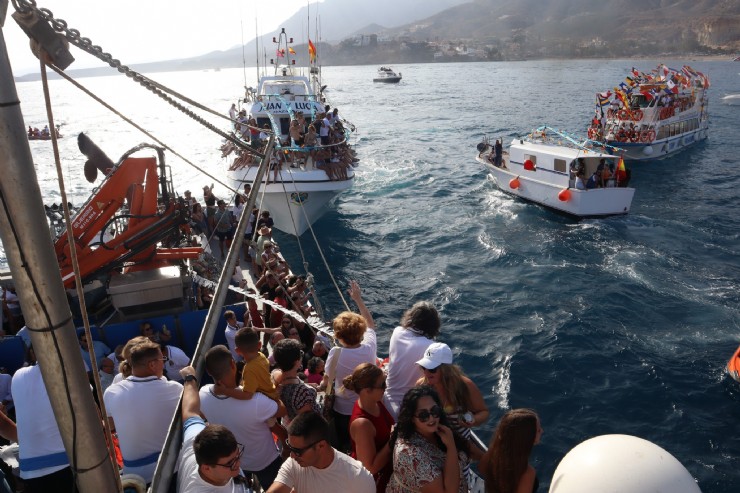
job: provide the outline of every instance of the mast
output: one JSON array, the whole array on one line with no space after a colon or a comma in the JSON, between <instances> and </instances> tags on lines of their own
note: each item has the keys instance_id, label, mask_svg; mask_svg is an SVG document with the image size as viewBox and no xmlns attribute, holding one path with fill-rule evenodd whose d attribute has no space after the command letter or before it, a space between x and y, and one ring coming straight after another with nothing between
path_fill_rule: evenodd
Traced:
<instances>
[{"instance_id":1,"label":"mast","mask_svg":"<svg viewBox=\"0 0 740 493\"><path fill-rule=\"evenodd\" d=\"M119 475L113 466L105 440L99 414L92 395L78 344L74 325L48 227L41 194L31 154L2 29L8 1L0 0L0 75L0 144L0 169L4 170L0 185L0 235L14 279L45 385L72 469L76 472L77 483L81 492L120 491Z\"/></svg>"}]
</instances>

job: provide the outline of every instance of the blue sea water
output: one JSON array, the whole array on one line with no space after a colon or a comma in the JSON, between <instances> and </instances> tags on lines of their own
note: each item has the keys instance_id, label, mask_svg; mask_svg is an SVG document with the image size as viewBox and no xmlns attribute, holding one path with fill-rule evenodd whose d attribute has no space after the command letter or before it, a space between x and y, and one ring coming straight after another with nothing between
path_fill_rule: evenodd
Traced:
<instances>
[{"instance_id":1,"label":"blue sea water","mask_svg":"<svg viewBox=\"0 0 740 493\"><path fill-rule=\"evenodd\" d=\"M405 309L418 300L430 300L440 309L444 323L440 339L454 348L455 360L480 387L491 410L491 419L479 432L487 442L500 416L509 408L530 407L539 412L545 433L532 458L545 490L559 461L568 450L589 437L614 433L635 435L658 443L687 467L705 493L740 491L740 386L725 375L724 366L740 341L740 229L739 109L720 103L723 95L740 91L740 64L684 60L546 61L393 66L405 76L399 85L372 84L376 66L326 67L323 71L330 101L360 129L356 148L361 159L355 184L313 228L334 276L342 286L357 278L378 326L380 352L386 352L390 333ZM633 186L637 189L630 216L578 221L512 198L495 189L475 159L475 146L486 135L508 140L543 124L582 134L593 113L596 92L615 87L633 66L647 71L662 62L674 67L687 63L711 76L709 140L664 161L633 164ZM80 80L199 166L221 175L224 163L217 150L221 140L119 76ZM76 149L74 135L84 130L112 157L147 139L61 81L51 82L57 120L66 136L60 141L67 186L78 204L88 196L91 186L79 177L85 159ZM255 71L226 71L153 74L153 78L224 113L245 85L255 85ZM309 233L300 239L327 316L344 308ZM59 198L49 142L30 142L42 189L49 202ZM38 82L18 85L27 125L43 126L45 117ZM197 197L201 186L212 182L170 154L177 190L192 189ZM297 271L303 263L294 239L280 235L281 248Z\"/></svg>"}]
</instances>

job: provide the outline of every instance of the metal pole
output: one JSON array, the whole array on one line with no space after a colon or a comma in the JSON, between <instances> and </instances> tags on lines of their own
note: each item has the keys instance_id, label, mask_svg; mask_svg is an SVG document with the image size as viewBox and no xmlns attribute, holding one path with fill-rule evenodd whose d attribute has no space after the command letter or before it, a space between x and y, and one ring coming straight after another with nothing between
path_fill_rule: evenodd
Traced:
<instances>
[{"instance_id":1,"label":"metal pole","mask_svg":"<svg viewBox=\"0 0 740 493\"><path fill-rule=\"evenodd\" d=\"M233 241L228 253L224 267L220 275L218 284L214 293L214 297L205 320L201 334L191 362L196 371L196 375L200 378L203 372L205 352L211 347L217 326L221 318L221 311L229 289L229 282L239 257L242 243L263 178L269 165L269 161L275 144L276 136L272 135L266 148L264 157L256 175L247 203L243 210L236 229ZM148 491L153 492L168 491L180 448L182 427L181 415L178 411L173 418L170 427L151 485Z\"/></svg>"},{"instance_id":2,"label":"metal pole","mask_svg":"<svg viewBox=\"0 0 740 493\"><path fill-rule=\"evenodd\" d=\"M100 416L92 395L81 355L71 314L47 224L41 193L39 188L3 34L0 26L0 134L0 169L2 173L0 184L0 238L4 246L48 394L80 492L120 491L118 473L114 468L106 446Z\"/></svg>"}]
</instances>

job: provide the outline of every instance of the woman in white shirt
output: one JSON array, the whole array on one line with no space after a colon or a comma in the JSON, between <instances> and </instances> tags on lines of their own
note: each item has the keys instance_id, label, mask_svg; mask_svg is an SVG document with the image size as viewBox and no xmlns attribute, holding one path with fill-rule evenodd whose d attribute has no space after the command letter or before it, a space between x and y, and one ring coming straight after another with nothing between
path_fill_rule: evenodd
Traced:
<instances>
[{"instance_id":1,"label":"woman in white shirt","mask_svg":"<svg viewBox=\"0 0 740 493\"><path fill-rule=\"evenodd\" d=\"M325 389L328 383L329 377L328 373L332 367L333 360L337 358L333 384L336 392L336 397L333 410L336 439L332 446L343 452L350 451L349 421L358 395L354 392L344 388L342 384L344 378L351 373L361 363L377 364L377 345L374 321L362 298L359 284L355 281L351 281L349 291L350 296L358 306L361 315L351 312L342 312L333 321L333 328L335 337L342 347L332 348L325 365L325 375L320 388Z\"/></svg>"}]
</instances>

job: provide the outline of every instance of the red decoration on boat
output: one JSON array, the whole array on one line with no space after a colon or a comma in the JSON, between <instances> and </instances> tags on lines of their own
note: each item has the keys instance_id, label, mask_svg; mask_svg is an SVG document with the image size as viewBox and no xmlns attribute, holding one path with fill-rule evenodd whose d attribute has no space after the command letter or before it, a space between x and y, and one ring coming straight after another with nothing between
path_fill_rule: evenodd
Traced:
<instances>
[{"instance_id":1,"label":"red decoration on boat","mask_svg":"<svg viewBox=\"0 0 740 493\"><path fill-rule=\"evenodd\" d=\"M535 166L533 162L529 159L528 159L524 161L523 165L525 170L529 171L533 171L535 170Z\"/></svg>"},{"instance_id":2,"label":"red decoration on boat","mask_svg":"<svg viewBox=\"0 0 740 493\"><path fill-rule=\"evenodd\" d=\"M569 201L571 197L571 193L569 189L564 189L560 191L558 195L558 199L563 202L565 202Z\"/></svg>"},{"instance_id":3,"label":"red decoration on boat","mask_svg":"<svg viewBox=\"0 0 740 493\"><path fill-rule=\"evenodd\" d=\"M520 186L520 182L518 178L513 178L509 183L510 188L514 189L518 189Z\"/></svg>"}]
</instances>

